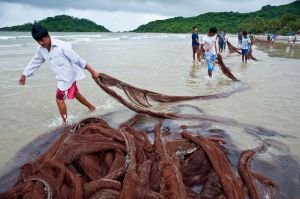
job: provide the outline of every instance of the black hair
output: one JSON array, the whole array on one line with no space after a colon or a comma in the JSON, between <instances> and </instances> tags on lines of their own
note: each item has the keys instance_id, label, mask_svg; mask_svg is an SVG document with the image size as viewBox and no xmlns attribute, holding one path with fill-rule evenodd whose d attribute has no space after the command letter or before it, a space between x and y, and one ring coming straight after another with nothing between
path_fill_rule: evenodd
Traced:
<instances>
[{"instance_id":1,"label":"black hair","mask_svg":"<svg viewBox=\"0 0 300 199\"><path fill-rule=\"evenodd\" d=\"M193 28L193 31L196 27L197 29L197 26L193 26L192 30Z\"/></svg>"},{"instance_id":2,"label":"black hair","mask_svg":"<svg viewBox=\"0 0 300 199\"><path fill-rule=\"evenodd\" d=\"M216 27L212 27L209 29L209 33L217 33L217 28Z\"/></svg>"},{"instance_id":3,"label":"black hair","mask_svg":"<svg viewBox=\"0 0 300 199\"><path fill-rule=\"evenodd\" d=\"M41 40L43 38L48 36L48 34L49 34L47 29L41 25L36 23L34 25L33 23L32 30L32 37L37 41Z\"/></svg>"},{"instance_id":4,"label":"black hair","mask_svg":"<svg viewBox=\"0 0 300 199\"><path fill-rule=\"evenodd\" d=\"M243 35L247 35L247 32L245 31L244 30Z\"/></svg>"}]
</instances>

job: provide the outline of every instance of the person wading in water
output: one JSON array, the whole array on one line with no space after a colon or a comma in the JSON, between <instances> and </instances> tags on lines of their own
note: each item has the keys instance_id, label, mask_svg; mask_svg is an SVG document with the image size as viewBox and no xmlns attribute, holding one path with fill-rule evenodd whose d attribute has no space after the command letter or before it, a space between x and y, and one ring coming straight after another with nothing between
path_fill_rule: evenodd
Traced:
<instances>
[{"instance_id":1,"label":"person wading in water","mask_svg":"<svg viewBox=\"0 0 300 199\"><path fill-rule=\"evenodd\" d=\"M208 34L204 37L203 36L201 47L201 51L204 50L204 56L208 66L208 73L209 77L212 77L212 72L214 69L215 68L214 63L216 60L216 54L217 50L216 45L216 40L215 36L217 32L217 28L213 27L212 26L209 30Z\"/></svg>"},{"instance_id":2,"label":"person wading in water","mask_svg":"<svg viewBox=\"0 0 300 199\"><path fill-rule=\"evenodd\" d=\"M76 98L79 102L86 106L89 110L94 111L96 108L83 96L82 96L77 87L76 81L84 78L85 76L83 69L87 70L91 73L92 77L98 77L99 73L95 71L92 67L73 50L70 44L60 40L52 38L49 34L46 28L38 24L34 24L32 28L32 36L37 42L40 46L38 47L34 56L27 66L24 70L19 80L19 85L25 85L26 77L32 76L35 71L46 61L50 63L50 69L54 72L57 83L56 100L59 111L64 123L68 122L67 121L67 108L64 100L67 98L72 99Z\"/></svg>"},{"instance_id":3,"label":"person wading in water","mask_svg":"<svg viewBox=\"0 0 300 199\"><path fill-rule=\"evenodd\" d=\"M195 54L197 54L197 59L200 63L201 60L199 48L200 43L199 41L198 30L197 26L195 26L193 27L192 40L192 44L193 58L193 62L195 62Z\"/></svg>"}]
</instances>

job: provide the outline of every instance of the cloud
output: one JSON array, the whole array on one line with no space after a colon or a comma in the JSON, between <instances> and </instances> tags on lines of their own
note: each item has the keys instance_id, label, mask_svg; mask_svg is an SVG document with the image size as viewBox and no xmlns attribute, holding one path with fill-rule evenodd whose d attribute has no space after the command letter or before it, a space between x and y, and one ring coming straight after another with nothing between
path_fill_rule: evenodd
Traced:
<instances>
[{"instance_id":1,"label":"cloud","mask_svg":"<svg viewBox=\"0 0 300 199\"><path fill-rule=\"evenodd\" d=\"M0 0L0 1L4 2L17 3L25 5L29 5L35 7L55 9L62 9L60 10L69 9L87 10L106 11L125 11L145 13L154 13L159 15L170 16L175 16L179 15L188 16L192 16L200 14L203 12L214 11L239 11L243 12L254 11L260 9L263 5L270 4L275 5L288 3L294 0L249 0L245 1L237 0L169 0L87 0L83 1L79 0L51 0L47 1L35 0Z\"/></svg>"},{"instance_id":2,"label":"cloud","mask_svg":"<svg viewBox=\"0 0 300 199\"><path fill-rule=\"evenodd\" d=\"M291 2L294 0L249 0L245 1L237 0L156 0L87 0L83 1L77 0L51 0L47 1L35 0L0 0L0 26L10 25L14 25L35 20L35 19L39 20L49 16L54 16L58 14L69 14L77 17L88 18L99 24L106 26L109 29L114 31L121 30L130 30L135 28L140 25L156 19L163 19L176 16L195 16L207 12L231 11L248 12L259 10L263 6L268 4L275 5L286 4Z\"/></svg>"},{"instance_id":3,"label":"cloud","mask_svg":"<svg viewBox=\"0 0 300 199\"><path fill-rule=\"evenodd\" d=\"M0 27L22 24L36 20L40 20L49 17L58 15L65 14L82 18L86 18L91 20L98 24L103 25L110 30L115 31L121 31L132 30L136 28L140 25L154 20L161 19L165 19L169 17L150 13L135 12L121 11L103 11L89 10L69 9L61 10L63 9L49 8L39 8L28 5L18 4L4 3L0 3Z\"/></svg>"},{"instance_id":4,"label":"cloud","mask_svg":"<svg viewBox=\"0 0 300 199\"><path fill-rule=\"evenodd\" d=\"M107 12L109 11L104 11L82 10L78 10L72 9L66 11L66 14L82 18L86 18L90 19L98 24L104 25L106 27L110 30L115 31L125 31L132 30L136 28L140 25L152 21L160 19L165 19L169 17L165 16L155 14L147 13L146 13L119 11Z\"/></svg>"}]
</instances>

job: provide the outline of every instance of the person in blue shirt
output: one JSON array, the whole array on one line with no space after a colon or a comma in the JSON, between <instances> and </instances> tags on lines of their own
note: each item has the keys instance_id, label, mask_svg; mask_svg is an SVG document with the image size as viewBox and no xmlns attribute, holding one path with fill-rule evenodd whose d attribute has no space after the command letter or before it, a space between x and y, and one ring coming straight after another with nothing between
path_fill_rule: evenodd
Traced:
<instances>
[{"instance_id":1,"label":"person in blue shirt","mask_svg":"<svg viewBox=\"0 0 300 199\"><path fill-rule=\"evenodd\" d=\"M192 43L193 57L193 62L195 62L195 54L197 54L197 59L200 63L201 58L200 60L200 56L199 45L200 45L198 33L198 27L196 26L193 27L192 39Z\"/></svg>"}]
</instances>

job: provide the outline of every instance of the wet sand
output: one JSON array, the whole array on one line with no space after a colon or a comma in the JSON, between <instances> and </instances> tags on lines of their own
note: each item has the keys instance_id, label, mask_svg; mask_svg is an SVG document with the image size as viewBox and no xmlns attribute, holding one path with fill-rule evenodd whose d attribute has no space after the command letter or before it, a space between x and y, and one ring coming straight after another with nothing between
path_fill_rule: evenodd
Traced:
<instances>
[{"instance_id":1,"label":"wet sand","mask_svg":"<svg viewBox=\"0 0 300 199\"><path fill-rule=\"evenodd\" d=\"M258 44L258 48L257 49L267 53L271 57L279 57L295 59L300 59L300 45L291 43L292 44L287 44L287 42L284 42L286 43L276 41L272 44L268 43L264 41L258 41L257 44Z\"/></svg>"}]
</instances>

